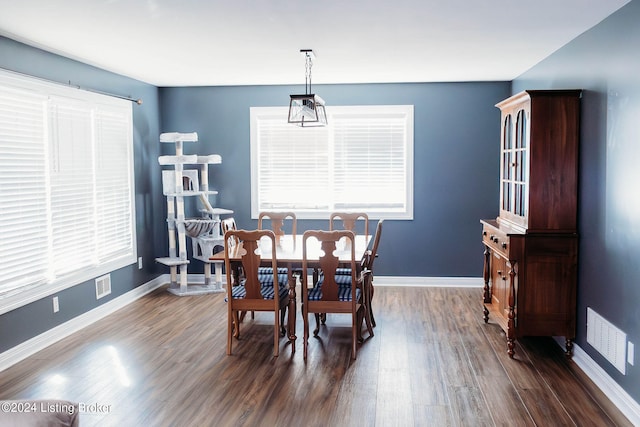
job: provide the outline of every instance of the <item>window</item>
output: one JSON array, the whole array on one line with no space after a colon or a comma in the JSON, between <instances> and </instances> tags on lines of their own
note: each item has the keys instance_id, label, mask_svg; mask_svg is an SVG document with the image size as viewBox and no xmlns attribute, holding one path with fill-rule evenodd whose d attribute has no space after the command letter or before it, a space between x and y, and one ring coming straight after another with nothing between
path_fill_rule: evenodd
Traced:
<instances>
[{"instance_id":1,"label":"window","mask_svg":"<svg viewBox=\"0 0 640 427\"><path fill-rule=\"evenodd\" d=\"M255 107L250 109L251 137L252 216L256 219L260 211L277 210L290 210L296 212L299 218L326 219L332 211L366 211L372 218L413 219L413 106L327 106L328 126L301 128L287 123L287 109L279 107Z\"/></svg>"},{"instance_id":2,"label":"window","mask_svg":"<svg viewBox=\"0 0 640 427\"><path fill-rule=\"evenodd\" d=\"M134 219L132 114L130 102L69 87L53 84L7 72L0 72L0 218L0 307L0 314L39 298L135 262L137 258Z\"/></svg>"}]
</instances>

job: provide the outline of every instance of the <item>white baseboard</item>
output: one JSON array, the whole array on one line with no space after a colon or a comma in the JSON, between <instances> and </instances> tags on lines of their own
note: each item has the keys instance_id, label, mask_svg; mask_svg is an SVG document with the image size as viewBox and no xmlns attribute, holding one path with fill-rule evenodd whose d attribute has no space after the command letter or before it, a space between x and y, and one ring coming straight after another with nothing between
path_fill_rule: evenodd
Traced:
<instances>
[{"instance_id":1,"label":"white baseboard","mask_svg":"<svg viewBox=\"0 0 640 427\"><path fill-rule=\"evenodd\" d=\"M170 274L165 274L150 281L83 314L72 319L18 345L0 354L0 372L45 348L120 309L146 294L165 284L170 282Z\"/></svg>"},{"instance_id":2,"label":"white baseboard","mask_svg":"<svg viewBox=\"0 0 640 427\"><path fill-rule=\"evenodd\" d=\"M483 287L484 282L482 277L421 277L399 276L380 276L376 275L374 279L374 286L397 286L420 287Z\"/></svg>"},{"instance_id":3,"label":"white baseboard","mask_svg":"<svg viewBox=\"0 0 640 427\"><path fill-rule=\"evenodd\" d=\"M594 383L611 401L629 420L635 426L640 426L640 404L637 402L610 377L603 368L598 365L585 351L578 346L574 344L572 360ZM559 346L564 349L565 337L554 337Z\"/></svg>"}]
</instances>

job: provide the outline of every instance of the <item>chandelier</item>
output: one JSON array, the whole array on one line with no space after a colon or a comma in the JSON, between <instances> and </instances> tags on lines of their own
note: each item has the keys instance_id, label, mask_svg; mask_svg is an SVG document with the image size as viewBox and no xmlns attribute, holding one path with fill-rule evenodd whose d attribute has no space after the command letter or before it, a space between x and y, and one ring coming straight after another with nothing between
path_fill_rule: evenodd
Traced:
<instances>
[{"instance_id":1,"label":"chandelier","mask_svg":"<svg viewBox=\"0 0 640 427\"><path fill-rule=\"evenodd\" d=\"M311 70L315 56L313 50L309 49L301 49L300 51L305 57L305 94L294 94L290 95L290 102L288 118L288 122L302 127L323 126L327 126L327 120L324 100L319 96L311 93Z\"/></svg>"}]
</instances>

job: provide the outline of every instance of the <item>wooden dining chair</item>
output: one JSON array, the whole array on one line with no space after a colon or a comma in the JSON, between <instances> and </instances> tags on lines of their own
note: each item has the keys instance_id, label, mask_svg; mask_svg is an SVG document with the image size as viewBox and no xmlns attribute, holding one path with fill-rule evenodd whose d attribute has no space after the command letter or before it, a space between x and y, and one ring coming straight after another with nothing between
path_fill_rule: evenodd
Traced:
<instances>
[{"instance_id":1,"label":"wooden dining chair","mask_svg":"<svg viewBox=\"0 0 640 427\"><path fill-rule=\"evenodd\" d=\"M227 286L228 325L227 340L227 354L231 356L233 338L240 338L240 314L249 311L274 311L274 356L279 356L279 337L285 335L284 321L287 306L289 302L289 290L287 286L279 286L278 269L278 262L274 255L270 261L272 274L261 274L259 270L261 262L261 255L258 246L266 244L263 237L267 237L268 243L271 247L271 254L276 255L276 236L271 230L230 230L225 233L225 263L227 275L227 283L231 283L232 277L232 257L236 258L240 257L240 263L245 276L237 286ZM242 243L234 246L228 243L235 240Z\"/></svg>"},{"instance_id":2,"label":"wooden dining chair","mask_svg":"<svg viewBox=\"0 0 640 427\"><path fill-rule=\"evenodd\" d=\"M361 261L361 265L363 272L363 280L365 291L365 301L367 313L372 326L376 326L375 318L373 314L371 303L374 292L373 282L374 276L373 270L374 262L378 255L378 249L380 241L384 220L385 219L380 219L376 227L375 236L374 234L372 249L365 251L365 252Z\"/></svg>"},{"instance_id":3,"label":"wooden dining chair","mask_svg":"<svg viewBox=\"0 0 640 427\"><path fill-rule=\"evenodd\" d=\"M334 212L330 214L329 223L329 231L336 229L334 224L338 221L342 221L342 229L351 231L358 235L358 228L357 222L363 220L364 222L364 227L363 229L365 237L369 235L369 219L368 214L361 212Z\"/></svg>"},{"instance_id":4,"label":"wooden dining chair","mask_svg":"<svg viewBox=\"0 0 640 427\"><path fill-rule=\"evenodd\" d=\"M271 228L277 239L287 234L284 230L288 229L291 235L295 235L297 230L297 218L295 212L276 212L264 211L259 213L258 222L258 229L262 230L265 222L270 222ZM288 271L286 268L282 268L278 271L280 279L285 281L284 285L288 284ZM269 267L261 267L261 274L270 274L271 272Z\"/></svg>"},{"instance_id":5,"label":"wooden dining chair","mask_svg":"<svg viewBox=\"0 0 640 427\"><path fill-rule=\"evenodd\" d=\"M285 235L285 228L289 229L291 235L295 235L297 230L297 218L295 212L269 212L265 211L259 213L258 222L258 229L263 229L263 222L268 219L271 223L271 229L277 237Z\"/></svg>"},{"instance_id":6,"label":"wooden dining chair","mask_svg":"<svg viewBox=\"0 0 640 427\"><path fill-rule=\"evenodd\" d=\"M304 327L303 350L303 356L306 361L309 333L309 313L314 313L316 320L316 326L313 336L318 337L320 327L319 318L320 313L339 313L351 315L351 358L356 359L357 343L361 336L359 328L363 314L363 292L361 284L356 276L355 239L353 232L347 230L331 231L310 231L304 232L303 239L303 256L302 267L305 272L312 263L318 266L321 273L317 281L310 288L308 282L308 275L302 275L302 308ZM339 258L336 253L337 245L342 237L351 244L345 245L350 252L349 267L351 271L350 283L338 285L336 281L336 271L339 265ZM317 261L309 258L310 240L317 239L320 245L321 252Z\"/></svg>"},{"instance_id":7,"label":"wooden dining chair","mask_svg":"<svg viewBox=\"0 0 640 427\"><path fill-rule=\"evenodd\" d=\"M362 283L364 294L363 293L364 315L363 319L366 323L370 336L373 336L372 327L376 326L375 318L373 314L372 305L372 300L374 292L374 288L373 284L374 276L373 270L374 262L378 255L378 251L384 220L383 218L377 223L375 234L372 242L371 249L367 249L364 253L360 261L361 277L358 278ZM348 268L342 268L337 271L336 279L339 285L349 279L350 271ZM326 319L321 315L320 319L323 323Z\"/></svg>"},{"instance_id":8,"label":"wooden dining chair","mask_svg":"<svg viewBox=\"0 0 640 427\"><path fill-rule=\"evenodd\" d=\"M343 229L352 231L358 236L358 230L362 230L365 236L369 236L369 218L367 213L363 212L334 212L330 214L329 223L329 229L332 230L337 229L336 226L341 223ZM349 276L351 273L350 269L346 268L342 268L337 271L338 276ZM321 313L320 318L322 323L326 322L326 316ZM361 268L361 272L364 268L365 259L360 260ZM357 225L359 220L364 223L361 227ZM367 322L372 324L371 318L365 318ZM340 282L341 277L338 277Z\"/></svg>"}]
</instances>

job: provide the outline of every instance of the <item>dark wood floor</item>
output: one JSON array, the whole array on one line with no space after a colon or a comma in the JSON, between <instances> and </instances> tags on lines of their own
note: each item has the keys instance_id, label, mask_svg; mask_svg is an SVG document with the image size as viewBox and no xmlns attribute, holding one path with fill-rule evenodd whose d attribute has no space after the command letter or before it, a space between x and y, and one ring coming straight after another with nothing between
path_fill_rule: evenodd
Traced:
<instances>
[{"instance_id":1,"label":"dark wood floor","mask_svg":"<svg viewBox=\"0 0 640 427\"><path fill-rule=\"evenodd\" d=\"M532 338L519 341L515 361L506 356L504 336L496 323L483 324L479 289L445 288L377 287L375 297L376 321L375 336L360 345L357 360L350 360L348 317L330 315L319 339L310 338L308 363L303 362L301 338L297 344L297 352L291 357L291 346L282 339L279 358L272 358L272 315L256 313L256 320L246 319L232 356L226 356L226 308L222 294L178 298L160 288L132 304L0 373L0 399L59 398L90 404L109 405L107 413L81 413L81 426L208 426L212 425L251 426L592 426L630 425L621 413L590 383L573 363L566 361L559 347L549 338ZM298 314L298 336L302 337L302 320Z\"/></svg>"}]
</instances>

